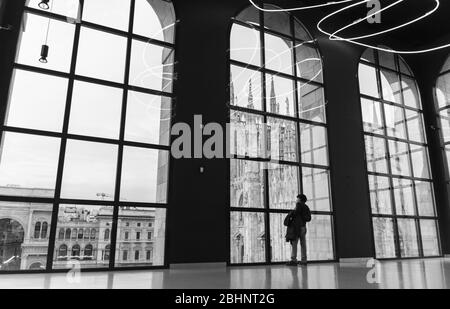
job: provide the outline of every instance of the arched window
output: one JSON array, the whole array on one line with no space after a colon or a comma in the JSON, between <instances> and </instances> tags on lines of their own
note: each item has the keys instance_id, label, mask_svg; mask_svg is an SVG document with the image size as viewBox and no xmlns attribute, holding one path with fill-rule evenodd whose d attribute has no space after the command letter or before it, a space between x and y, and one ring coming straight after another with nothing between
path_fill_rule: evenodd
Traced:
<instances>
[{"instance_id":1,"label":"arched window","mask_svg":"<svg viewBox=\"0 0 450 309\"><path fill-rule=\"evenodd\" d=\"M334 260L332 224L333 216L330 196L326 112L323 81L322 60L317 47L317 43L298 20L287 12L264 12L250 6L233 19L230 41L230 100L231 144L230 199L233 209L231 216L231 235L241 233L247 235L244 263L286 261L291 259L284 249L282 224L285 213L295 206L297 194L304 193L308 198L308 204L314 214L309 236L311 243L322 244L311 247L308 258L312 260ZM262 253L257 239L261 233L271 235L272 242L264 241ZM272 256L270 261L266 261L266 253L270 247L281 254ZM255 215L244 211L249 208L260 209ZM231 255L239 255L243 250L234 250L231 243ZM232 256L231 261L242 261L242 256ZM239 223L247 222L243 229L252 229L252 233L243 230ZM270 5L265 5L265 9L280 9Z\"/></svg>"},{"instance_id":2,"label":"arched window","mask_svg":"<svg viewBox=\"0 0 450 309\"><path fill-rule=\"evenodd\" d=\"M48 9L39 8L40 0L25 1L14 64L10 85L1 84L2 89L9 87L9 98L5 103L0 144L0 196L10 195L12 183L19 188L14 194L21 203L31 198L52 199L51 205L61 200L82 200L94 202L92 206L102 206L104 201L113 201L116 194L116 175L121 175L119 201L157 203L162 208L167 207L170 143L174 77L176 16L172 1L160 0L50 0ZM38 239L54 230L51 238L59 239L59 230L64 227L64 240L67 220L95 220L96 213L73 211L74 205L61 205L60 209L72 207L65 216L59 216L55 229L43 228L41 223L31 228L31 236ZM69 233L72 240L90 240L92 233L83 226ZM64 162L64 166L58 166L58 162ZM81 174L84 181L78 181Z\"/></svg>"},{"instance_id":3,"label":"arched window","mask_svg":"<svg viewBox=\"0 0 450 309\"><path fill-rule=\"evenodd\" d=\"M75 228L73 229L72 230L72 240L76 240L77 236L77 229Z\"/></svg>"},{"instance_id":4,"label":"arched window","mask_svg":"<svg viewBox=\"0 0 450 309\"><path fill-rule=\"evenodd\" d=\"M104 250L103 260L108 261L110 257L110 245L107 245Z\"/></svg>"},{"instance_id":5,"label":"arched window","mask_svg":"<svg viewBox=\"0 0 450 309\"><path fill-rule=\"evenodd\" d=\"M107 228L104 232L104 240L109 240L110 234L110 230L108 229Z\"/></svg>"},{"instance_id":6,"label":"arched window","mask_svg":"<svg viewBox=\"0 0 450 309\"><path fill-rule=\"evenodd\" d=\"M72 258L79 258L80 256L80 246L78 245L74 245L72 248Z\"/></svg>"},{"instance_id":7,"label":"arched window","mask_svg":"<svg viewBox=\"0 0 450 309\"><path fill-rule=\"evenodd\" d=\"M89 244L87 245L86 246L84 250L84 258L91 259L93 258L93 246Z\"/></svg>"},{"instance_id":8,"label":"arched window","mask_svg":"<svg viewBox=\"0 0 450 309\"><path fill-rule=\"evenodd\" d=\"M67 252L68 250L67 245L64 244L60 246L58 250L58 256L56 257L63 259L63 258L67 258Z\"/></svg>"},{"instance_id":9,"label":"arched window","mask_svg":"<svg viewBox=\"0 0 450 309\"><path fill-rule=\"evenodd\" d=\"M368 177L376 254L376 258L399 258L440 255L437 234L437 216L434 203L434 193L428 153L428 147L425 134L421 101L418 88L413 74L404 60L395 54L367 49L361 57L359 68L359 80Z\"/></svg>"},{"instance_id":10,"label":"arched window","mask_svg":"<svg viewBox=\"0 0 450 309\"><path fill-rule=\"evenodd\" d=\"M39 238L44 239L46 239L47 238L48 224L47 222L43 222L42 227L41 233L41 237Z\"/></svg>"},{"instance_id":11,"label":"arched window","mask_svg":"<svg viewBox=\"0 0 450 309\"><path fill-rule=\"evenodd\" d=\"M60 230L59 228L58 240L63 240L64 238L64 230L62 227Z\"/></svg>"},{"instance_id":12,"label":"arched window","mask_svg":"<svg viewBox=\"0 0 450 309\"><path fill-rule=\"evenodd\" d=\"M441 135L442 141L445 151L447 162L447 166L450 167L450 56L446 61L442 68L439 76L436 83L436 97L438 113L439 118L441 126ZM447 174L447 180L450 180L449 172Z\"/></svg>"},{"instance_id":13,"label":"arched window","mask_svg":"<svg viewBox=\"0 0 450 309\"><path fill-rule=\"evenodd\" d=\"M67 228L65 232L65 238L66 240L70 240L71 236L71 229L69 228Z\"/></svg>"},{"instance_id":14,"label":"arched window","mask_svg":"<svg viewBox=\"0 0 450 309\"><path fill-rule=\"evenodd\" d=\"M35 224L34 237L35 239L39 239L40 235L41 227L41 222L36 222Z\"/></svg>"},{"instance_id":15,"label":"arched window","mask_svg":"<svg viewBox=\"0 0 450 309\"><path fill-rule=\"evenodd\" d=\"M85 240L89 240L91 233L90 234L90 229L86 228L84 232L84 238Z\"/></svg>"}]
</instances>

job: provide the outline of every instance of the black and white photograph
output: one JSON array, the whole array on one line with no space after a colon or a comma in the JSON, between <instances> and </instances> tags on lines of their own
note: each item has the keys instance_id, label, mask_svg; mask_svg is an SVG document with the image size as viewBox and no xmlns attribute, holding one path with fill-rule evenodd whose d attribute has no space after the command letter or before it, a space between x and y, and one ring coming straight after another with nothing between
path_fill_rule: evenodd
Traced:
<instances>
[{"instance_id":1,"label":"black and white photograph","mask_svg":"<svg viewBox=\"0 0 450 309\"><path fill-rule=\"evenodd\" d=\"M173 304L280 304L282 291L294 297L302 290L397 289L450 289L450 22L450 0L0 0L0 289L172 290L165 300Z\"/></svg>"}]
</instances>

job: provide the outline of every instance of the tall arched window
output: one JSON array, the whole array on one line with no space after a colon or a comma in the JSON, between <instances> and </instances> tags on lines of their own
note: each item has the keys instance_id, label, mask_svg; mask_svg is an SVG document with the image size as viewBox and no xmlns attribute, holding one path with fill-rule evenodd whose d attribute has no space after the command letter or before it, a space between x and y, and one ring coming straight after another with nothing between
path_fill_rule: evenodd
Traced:
<instances>
[{"instance_id":1,"label":"tall arched window","mask_svg":"<svg viewBox=\"0 0 450 309\"><path fill-rule=\"evenodd\" d=\"M308 260L331 260L335 258L332 227L333 215L330 194L326 115L322 67L322 62L316 43L300 22L286 12L262 12L250 6L233 19L230 42L230 109L231 137L230 188L231 224L230 235L245 235L241 250L237 250L233 237L230 237L230 263L284 262L290 259L290 251L285 242L283 220L286 214L295 207L296 196L303 192L309 199L308 204L313 212L313 221L309 224L308 241ZM276 8L265 4L266 9ZM260 234L269 236L260 239Z\"/></svg>"},{"instance_id":2,"label":"tall arched window","mask_svg":"<svg viewBox=\"0 0 450 309\"><path fill-rule=\"evenodd\" d=\"M379 52L369 49L362 55L359 67L359 79L368 176L376 258L397 258L435 256L440 255L438 236L437 218L432 180L419 91L413 74L403 59L393 53Z\"/></svg>"},{"instance_id":3,"label":"tall arched window","mask_svg":"<svg viewBox=\"0 0 450 309\"><path fill-rule=\"evenodd\" d=\"M48 10L39 7L40 0L26 0L10 86L5 118L1 124L0 167L0 195L26 202L31 198L54 199L54 218L63 219L55 223L57 232L70 218L78 216L81 221L93 220L107 200L110 208L119 208L124 201L128 203L138 202L144 207L156 207L165 213L167 206L170 139L173 93L176 18L172 2L163 0L50 0ZM71 232L72 239L89 239L92 235L80 228ZM59 200L84 201L70 205L57 205ZM40 226L34 234L36 239L43 235ZM89 207L98 209L88 212L80 210ZM117 214L110 222L118 222ZM165 220L165 216L155 216L161 220ZM46 256L54 256L52 251ZM55 267L63 267L56 262Z\"/></svg>"},{"instance_id":4,"label":"tall arched window","mask_svg":"<svg viewBox=\"0 0 450 309\"><path fill-rule=\"evenodd\" d=\"M437 103L438 115L440 121L441 127L441 136L444 148L447 161L447 166L450 167L450 56L446 61L442 68L436 84L436 99ZM447 181L450 181L450 173L447 173Z\"/></svg>"}]
</instances>

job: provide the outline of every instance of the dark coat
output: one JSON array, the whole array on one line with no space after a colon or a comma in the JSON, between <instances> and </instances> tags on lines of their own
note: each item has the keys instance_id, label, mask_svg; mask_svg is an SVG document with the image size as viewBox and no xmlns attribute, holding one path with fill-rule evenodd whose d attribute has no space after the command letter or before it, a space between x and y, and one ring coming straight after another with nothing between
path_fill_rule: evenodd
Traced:
<instances>
[{"instance_id":1,"label":"dark coat","mask_svg":"<svg viewBox=\"0 0 450 309\"><path fill-rule=\"evenodd\" d=\"M304 204L297 203L296 208L289 213L285 219L284 225L287 226L286 237L287 242L298 239L300 237L301 229L302 227L306 227L306 223L303 218L305 217L305 213L310 211L308 205Z\"/></svg>"}]
</instances>

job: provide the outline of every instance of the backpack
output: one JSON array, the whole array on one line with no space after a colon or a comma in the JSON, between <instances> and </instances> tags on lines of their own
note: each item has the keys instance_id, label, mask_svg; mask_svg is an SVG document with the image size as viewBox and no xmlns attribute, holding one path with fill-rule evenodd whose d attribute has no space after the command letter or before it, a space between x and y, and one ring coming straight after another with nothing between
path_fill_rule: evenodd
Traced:
<instances>
[{"instance_id":1,"label":"backpack","mask_svg":"<svg viewBox=\"0 0 450 309\"><path fill-rule=\"evenodd\" d=\"M285 217L284 222L284 226L289 226L291 224L293 217L293 212L291 212Z\"/></svg>"}]
</instances>

